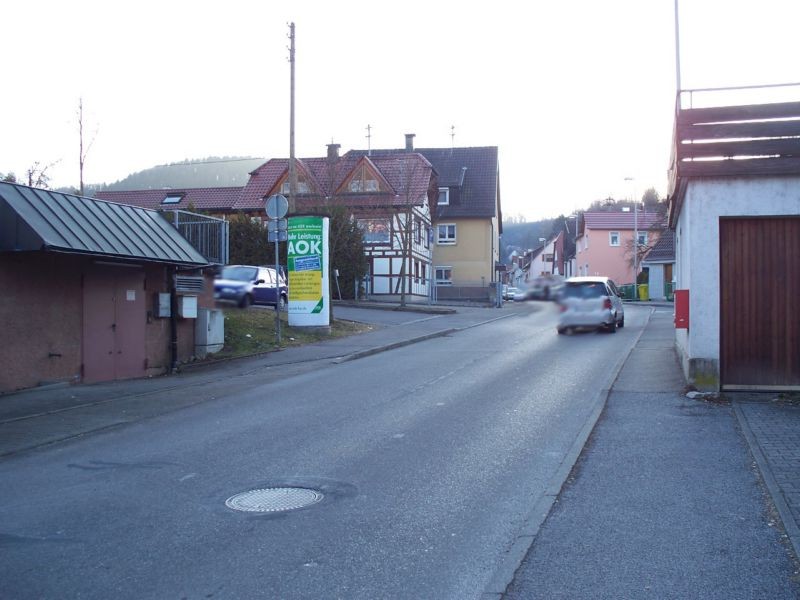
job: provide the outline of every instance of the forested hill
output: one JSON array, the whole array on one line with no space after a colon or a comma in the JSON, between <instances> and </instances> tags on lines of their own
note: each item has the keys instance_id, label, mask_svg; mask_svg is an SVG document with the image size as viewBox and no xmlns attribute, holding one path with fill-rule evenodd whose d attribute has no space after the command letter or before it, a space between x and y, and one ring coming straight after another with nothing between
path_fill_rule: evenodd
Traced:
<instances>
[{"instance_id":1,"label":"forested hill","mask_svg":"<svg viewBox=\"0 0 800 600\"><path fill-rule=\"evenodd\" d=\"M121 180L106 186L106 190L136 190L173 188L230 187L243 186L247 183L249 173L265 162L264 158L244 157L211 157L203 159L190 160L154 167L132 174Z\"/></svg>"},{"instance_id":2,"label":"forested hill","mask_svg":"<svg viewBox=\"0 0 800 600\"><path fill-rule=\"evenodd\" d=\"M528 222L504 222L501 246L501 262L507 262L510 254L513 250L517 250L519 254L523 254L526 250L537 248L543 244L538 239L543 238L547 239L551 237L555 227L557 219L544 219L544 220Z\"/></svg>"}]
</instances>

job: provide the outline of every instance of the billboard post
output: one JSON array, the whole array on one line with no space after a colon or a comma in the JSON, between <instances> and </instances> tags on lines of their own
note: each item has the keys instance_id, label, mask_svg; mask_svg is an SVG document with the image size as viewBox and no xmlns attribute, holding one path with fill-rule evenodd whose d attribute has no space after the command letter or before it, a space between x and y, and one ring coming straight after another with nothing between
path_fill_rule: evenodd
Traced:
<instances>
[{"instance_id":1,"label":"billboard post","mask_svg":"<svg viewBox=\"0 0 800 600\"><path fill-rule=\"evenodd\" d=\"M330 327L330 303L328 267L329 261L329 217L308 215L289 217L288 222L287 251L287 265L289 281L288 319L290 326Z\"/></svg>"}]
</instances>

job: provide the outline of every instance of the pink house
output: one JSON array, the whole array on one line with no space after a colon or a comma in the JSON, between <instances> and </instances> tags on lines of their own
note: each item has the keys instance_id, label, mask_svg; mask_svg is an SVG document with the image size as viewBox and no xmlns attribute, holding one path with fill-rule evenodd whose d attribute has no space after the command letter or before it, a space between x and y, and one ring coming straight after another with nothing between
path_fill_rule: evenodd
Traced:
<instances>
[{"instance_id":1,"label":"pink house","mask_svg":"<svg viewBox=\"0 0 800 600\"><path fill-rule=\"evenodd\" d=\"M619 285L634 283L633 250L634 231L638 229L639 246L651 247L657 241L659 234L659 227L663 222L664 216L653 212L614 211L616 212L586 212L580 215L576 240L576 256L575 275L580 276L594 275L607 276Z\"/></svg>"}]
</instances>

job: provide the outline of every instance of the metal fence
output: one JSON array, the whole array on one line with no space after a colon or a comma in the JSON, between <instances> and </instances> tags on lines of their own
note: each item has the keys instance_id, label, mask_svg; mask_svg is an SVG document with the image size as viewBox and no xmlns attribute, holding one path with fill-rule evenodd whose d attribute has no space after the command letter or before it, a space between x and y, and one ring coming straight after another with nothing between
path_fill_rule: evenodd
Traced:
<instances>
[{"instance_id":1,"label":"metal fence","mask_svg":"<svg viewBox=\"0 0 800 600\"><path fill-rule=\"evenodd\" d=\"M452 283L444 284L438 281L433 287L432 300L434 303L439 302L474 302L485 303L493 301L496 293L494 287L484 281L477 282L465 281L458 281Z\"/></svg>"},{"instance_id":2,"label":"metal fence","mask_svg":"<svg viewBox=\"0 0 800 600\"><path fill-rule=\"evenodd\" d=\"M211 263L221 265L227 264L229 256L229 237L228 222L222 219L180 210L165 211L165 213L171 213L169 220L172 224L191 245Z\"/></svg>"}]
</instances>

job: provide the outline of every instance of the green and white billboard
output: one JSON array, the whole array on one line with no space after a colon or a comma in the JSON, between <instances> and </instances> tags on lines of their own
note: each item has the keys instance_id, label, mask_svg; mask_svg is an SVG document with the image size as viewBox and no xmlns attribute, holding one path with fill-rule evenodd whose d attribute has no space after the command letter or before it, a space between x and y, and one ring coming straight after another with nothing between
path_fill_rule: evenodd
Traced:
<instances>
[{"instance_id":1,"label":"green and white billboard","mask_svg":"<svg viewBox=\"0 0 800 600\"><path fill-rule=\"evenodd\" d=\"M328 217L314 216L297 216L288 218L287 260L289 283L288 310L288 320L290 326L329 326L329 284L328 279L329 221Z\"/></svg>"}]
</instances>

